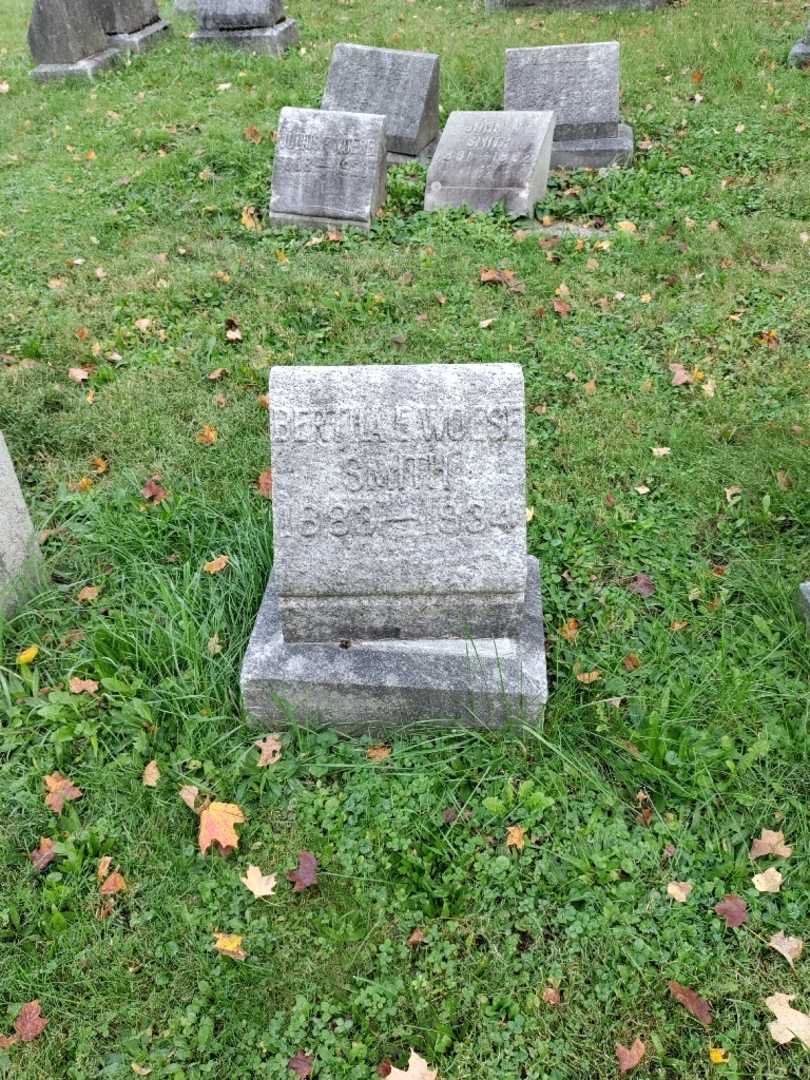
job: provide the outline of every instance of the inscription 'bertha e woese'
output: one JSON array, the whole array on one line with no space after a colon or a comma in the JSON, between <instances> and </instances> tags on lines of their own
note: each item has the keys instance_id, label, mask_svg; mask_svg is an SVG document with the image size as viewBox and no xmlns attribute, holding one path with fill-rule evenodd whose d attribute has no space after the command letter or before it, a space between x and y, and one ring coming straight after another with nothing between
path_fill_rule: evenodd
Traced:
<instances>
[{"instance_id":1,"label":"inscription 'bertha e woese'","mask_svg":"<svg viewBox=\"0 0 810 1080\"><path fill-rule=\"evenodd\" d=\"M478 635L506 636L513 628L525 596L525 471L522 373L518 365L425 365L400 366L277 368L271 376L271 432L273 452L275 565L286 639L299 640L370 637L464 636L466 624Z\"/></svg>"}]
</instances>

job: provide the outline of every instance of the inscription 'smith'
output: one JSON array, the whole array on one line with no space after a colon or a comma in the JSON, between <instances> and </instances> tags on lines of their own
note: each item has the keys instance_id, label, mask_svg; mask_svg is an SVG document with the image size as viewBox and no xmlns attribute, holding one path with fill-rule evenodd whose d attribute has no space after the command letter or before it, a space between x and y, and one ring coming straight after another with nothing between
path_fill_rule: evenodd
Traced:
<instances>
[{"instance_id":1,"label":"inscription 'smith'","mask_svg":"<svg viewBox=\"0 0 810 1080\"><path fill-rule=\"evenodd\" d=\"M514 364L273 368L270 390L274 483L274 547L284 637L289 641L424 637L501 637L515 633L524 601L526 572L524 408L522 370Z\"/></svg>"}]
</instances>

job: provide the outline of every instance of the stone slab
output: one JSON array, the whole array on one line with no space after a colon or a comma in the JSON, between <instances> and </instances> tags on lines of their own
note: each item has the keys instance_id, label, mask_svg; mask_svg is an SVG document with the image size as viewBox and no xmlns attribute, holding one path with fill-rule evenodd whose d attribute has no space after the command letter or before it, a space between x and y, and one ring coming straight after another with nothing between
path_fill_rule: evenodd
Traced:
<instances>
[{"instance_id":1,"label":"stone slab","mask_svg":"<svg viewBox=\"0 0 810 1080\"><path fill-rule=\"evenodd\" d=\"M283 0L197 0L197 15L200 30L246 30L272 27L286 17Z\"/></svg>"},{"instance_id":2,"label":"stone slab","mask_svg":"<svg viewBox=\"0 0 810 1080\"><path fill-rule=\"evenodd\" d=\"M110 43L117 49L134 53L143 53L157 44L172 31L169 23L163 20L159 20L138 31L113 35L108 36Z\"/></svg>"},{"instance_id":3,"label":"stone slab","mask_svg":"<svg viewBox=\"0 0 810 1080\"><path fill-rule=\"evenodd\" d=\"M102 52L88 58L72 63L40 64L31 71L31 75L34 80L40 82L46 82L67 79L77 79L92 80L98 72L110 66L118 61L122 55L120 50L116 48L107 48Z\"/></svg>"},{"instance_id":4,"label":"stone slab","mask_svg":"<svg viewBox=\"0 0 810 1080\"><path fill-rule=\"evenodd\" d=\"M614 138L618 136L619 113L619 65L620 47L617 42L506 49L504 108L510 110L553 110L556 118L555 142L577 139Z\"/></svg>"},{"instance_id":5,"label":"stone slab","mask_svg":"<svg viewBox=\"0 0 810 1080\"><path fill-rule=\"evenodd\" d=\"M389 151L387 155L387 163L389 167L400 164L407 164L415 161L421 164L428 165L432 159L438 146L439 139L437 138L416 155L405 154L401 154Z\"/></svg>"},{"instance_id":6,"label":"stone slab","mask_svg":"<svg viewBox=\"0 0 810 1080\"><path fill-rule=\"evenodd\" d=\"M285 19L271 27L246 30L200 30L190 34L190 40L197 45L211 44L224 46L248 52L280 58L288 48L298 43L299 38L296 20Z\"/></svg>"},{"instance_id":7,"label":"stone slab","mask_svg":"<svg viewBox=\"0 0 810 1080\"><path fill-rule=\"evenodd\" d=\"M415 157L439 137L439 56L435 54L340 43L333 50L326 86L321 105L321 109L378 114L386 117L387 150L391 153Z\"/></svg>"},{"instance_id":8,"label":"stone slab","mask_svg":"<svg viewBox=\"0 0 810 1080\"><path fill-rule=\"evenodd\" d=\"M33 527L3 435L0 432L0 616L10 617L36 586L40 577L42 562Z\"/></svg>"},{"instance_id":9,"label":"stone slab","mask_svg":"<svg viewBox=\"0 0 810 1080\"><path fill-rule=\"evenodd\" d=\"M536 560L528 556L524 605L517 637L511 639L455 640L356 641L346 648L337 643L286 643L282 634L275 572L271 577L243 663L240 683L246 710L257 723L272 728L296 722L327 724L354 733L392 730L414 722L461 723L479 728L538 722L548 697L539 568Z\"/></svg>"},{"instance_id":10,"label":"stone slab","mask_svg":"<svg viewBox=\"0 0 810 1080\"><path fill-rule=\"evenodd\" d=\"M105 31L89 0L35 0L28 30L28 43L33 59L40 69L52 69L68 67L103 53L108 47Z\"/></svg>"},{"instance_id":11,"label":"stone slab","mask_svg":"<svg viewBox=\"0 0 810 1080\"><path fill-rule=\"evenodd\" d=\"M525 599L525 450L523 373L519 364L445 364L272 367L269 392L273 475L274 570L286 642L386 639L508 637L517 634Z\"/></svg>"},{"instance_id":12,"label":"stone slab","mask_svg":"<svg viewBox=\"0 0 810 1080\"><path fill-rule=\"evenodd\" d=\"M197 0L175 0L174 5L174 11L177 13L197 15Z\"/></svg>"},{"instance_id":13,"label":"stone slab","mask_svg":"<svg viewBox=\"0 0 810 1080\"><path fill-rule=\"evenodd\" d=\"M94 0L95 10L107 35L134 33L161 19L155 0Z\"/></svg>"},{"instance_id":14,"label":"stone slab","mask_svg":"<svg viewBox=\"0 0 810 1080\"><path fill-rule=\"evenodd\" d=\"M670 0L486 0L485 7L487 12L529 7L537 8L542 11L575 13L580 12L611 12L629 10L652 11L664 6Z\"/></svg>"},{"instance_id":15,"label":"stone slab","mask_svg":"<svg viewBox=\"0 0 810 1080\"><path fill-rule=\"evenodd\" d=\"M797 590L795 598L795 602L797 613L805 620L808 634L810 635L810 581L801 584Z\"/></svg>"},{"instance_id":16,"label":"stone slab","mask_svg":"<svg viewBox=\"0 0 810 1080\"><path fill-rule=\"evenodd\" d=\"M468 206L472 211L487 212L502 202L511 217L532 216L536 203L545 197L554 129L554 113L549 111L531 112L504 111L500 112L455 112L450 114L428 171L424 206L427 212L450 207Z\"/></svg>"},{"instance_id":17,"label":"stone slab","mask_svg":"<svg viewBox=\"0 0 810 1080\"><path fill-rule=\"evenodd\" d=\"M284 107L281 111L271 184L270 221L277 226L294 225L305 228L354 226L369 230L377 210L385 200L386 174L385 117L379 115Z\"/></svg>"},{"instance_id":18,"label":"stone slab","mask_svg":"<svg viewBox=\"0 0 810 1080\"><path fill-rule=\"evenodd\" d=\"M801 68L810 66L810 26L804 39L798 40L791 50L788 59L789 64L794 67Z\"/></svg>"},{"instance_id":19,"label":"stone slab","mask_svg":"<svg viewBox=\"0 0 810 1080\"><path fill-rule=\"evenodd\" d=\"M553 143L551 155L551 169L603 168L613 165L626 165L632 160L634 149L634 138L633 129L628 125L619 123L616 138L583 138Z\"/></svg>"}]
</instances>

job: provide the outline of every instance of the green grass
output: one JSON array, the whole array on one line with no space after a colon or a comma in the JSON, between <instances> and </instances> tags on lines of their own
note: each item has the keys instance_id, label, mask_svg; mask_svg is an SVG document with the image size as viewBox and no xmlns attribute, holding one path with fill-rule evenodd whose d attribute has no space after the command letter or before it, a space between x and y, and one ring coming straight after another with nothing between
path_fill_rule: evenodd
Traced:
<instances>
[{"instance_id":1,"label":"green grass","mask_svg":"<svg viewBox=\"0 0 810 1080\"><path fill-rule=\"evenodd\" d=\"M87 86L33 86L23 40L28 4L6 0L0 21L0 155L0 420L39 528L46 528L50 585L0 631L0 1031L9 1031L20 1004L37 996L51 1024L36 1042L0 1053L0 1073L24 1077L132 1077L132 1061L161 1077L287 1077L291 1054L312 1052L318 1078L367 1080L386 1057L403 1067L411 1045L447 1080L574 1080L615 1075L614 1043L648 1042L639 1077L799 1077L810 1073L808 1052L772 1042L763 997L783 990L810 1012L808 960L792 971L765 943L776 930L810 938L807 643L790 595L808 572L808 391L810 286L810 80L784 62L807 17L801 1L692 0L655 13L575 17L524 11L485 17L477 2L291 3L304 46L282 62L190 48L181 18L172 42ZM542 732L479 733L414 729L395 739L387 762L368 762L367 742L299 729L287 733L281 763L260 771L238 695L238 667L272 560L271 506L254 491L268 454L262 394L271 364L508 360L523 364L528 392L529 546L543 566L552 692ZM443 109L500 107L504 46L615 38L622 43L624 114L642 145L633 169L556 178L537 216L603 228L587 241L518 239L505 218L421 213L424 171L399 167L375 235L306 247L307 236L242 228L243 207L265 208L279 108L318 103L333 43L345 39L441 52ZM195 818L176 795L183 782L245 809L239 853L227 860L197 854ZM762 827L783 828L794 850L780 895L757 894L747 849ZM132 885L110 918L100 921L96 863L108 853ZM86 792L57 819L43 804L42 777L59 768ZM708 1034L667 993L674 978L711 1000L716 1018ZM284 876L304 847L320 859L321 887L295 896ZM238 880L249 861L280 874L276 897L255 902ZM747 898L749 926L727 931L711 908L728 891ZM26 857L44 835L64 845L46 875L35 875ZM525 292L480 287L481 267L514 269ZM244 935L243 964L213 952L214 929ZM156 471L173 497L145 509L139 488ZM625 586L640 571L656 580L656 594L643 600ZM66 692L72 675L101 682L95 698ZM671 363L704 373L693 385L672 387ZM670 879L695 883L686 905L665 896ZM163 775L157 790L143 788L140 771L156 757ZM527 827L526 850L505 849L506 828ZM573 314L561 320L551 306L565 283ZM640 787L655 803L649 827L637 815ZM31 668L19 669L16 654L34 642L41 652ZM227 552L231 567L212 578L201 565ZM225 320L238 318L244 342L226 343ZM214 447L195 442L204 423L219 429ZM709 1044L729 1050L728 1066L709 1064ZM77 365L93 365L84 388L66 376ZM557 631L571 617L582 626L574 643ZM102 587L95 604L75 600L84 585ZM545 986L560 987L560 1007L542 1002ZM595 669L603 678L586 686L574 674ZM242 135L253 124L264 134L258 147ZM427 943L406 946L416 926Z\"/></svg>"}]
</instances>

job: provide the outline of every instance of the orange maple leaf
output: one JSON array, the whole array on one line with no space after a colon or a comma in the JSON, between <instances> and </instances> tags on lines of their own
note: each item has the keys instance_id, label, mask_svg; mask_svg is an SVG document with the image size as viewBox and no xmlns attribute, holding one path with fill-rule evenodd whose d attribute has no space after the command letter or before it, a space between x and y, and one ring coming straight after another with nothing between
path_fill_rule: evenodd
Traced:
<instances>
[{"instance_id":1,"label":"orange maple leaf","mask_svg":"<svg viewBox=\"0 0 810 1080\"><path fill-rule=\"evenodd\" d=\"M44 777L44 781L49 793L46 795L45 802L47 806L57 814L61 813L66 801L72 801L80 798L83 794L82 790L77 787L57 771Z\"/></svg>"},{"instance_id":2,"label":"orange maple leaf","mask_svg":"<svg viewBox=\"0 0 810 1080\"><path fill-rule=\"evenodd\" d=\"M246 819L240 807L235 804L218 802L214 801L200 813L199 844L200 851L204 854L213 843L217 843L224 853L228 852L238 847L239 838L235 830L235 825L244 823Z\"/></svg>"}]
</instances>

